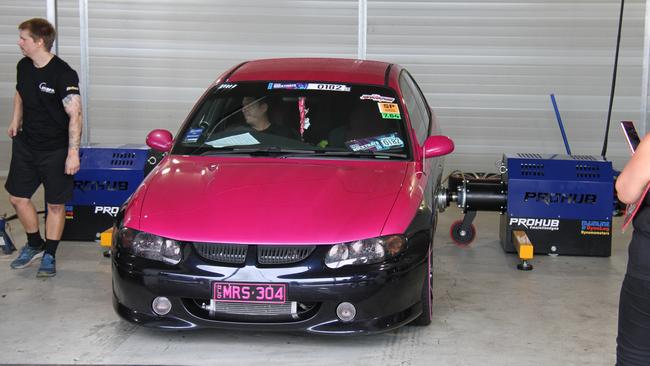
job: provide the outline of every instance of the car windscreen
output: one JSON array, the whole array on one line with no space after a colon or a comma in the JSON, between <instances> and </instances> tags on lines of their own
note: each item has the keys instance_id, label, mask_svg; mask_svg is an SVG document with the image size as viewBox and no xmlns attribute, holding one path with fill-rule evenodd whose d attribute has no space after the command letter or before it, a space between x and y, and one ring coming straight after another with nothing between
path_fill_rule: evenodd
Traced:
<instances>
[{"instance_id":1,"label":"car windscreen","mask_svg":"<svg viewBox=\"0 0 650 366\"><path fill-rule=\"evenodd\" d=\"M189 155L234 154L329 156L356 158L404 159L408 157L408 141L406 137L402 111L391 89L374 86L308 82L302 83L269 81L249 83L228 83L215 86L201 100L177 137L172 153Z\"/></svg>"}]
</instances>

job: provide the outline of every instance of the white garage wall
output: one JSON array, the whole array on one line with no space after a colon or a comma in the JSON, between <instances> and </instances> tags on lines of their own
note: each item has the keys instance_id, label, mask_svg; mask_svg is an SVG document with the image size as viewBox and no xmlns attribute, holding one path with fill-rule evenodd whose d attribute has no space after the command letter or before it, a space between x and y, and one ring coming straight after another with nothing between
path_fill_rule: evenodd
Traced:
<instances>
[{"instance_id":1,"label":"white garage wall","mask_svg":"<svg viewBox=\"0 0 650 366\"><path fill-rule=\"evenodd\" d=\"M368 5L368 58L395 61L409 67L436 113L445 133L455 140L457 148L455 153L447 159L447 166L468 171L494 171L494 163L505 152L565 153L564 147L549 95L555 94L572 152L578 154L600 155L607 115L615 49L620 1L511 0L501 1L391 1L369 0ZM644 2L627 0L625 8L618 77L607 156L620 166L630 156L617 122L624 119L640 120L641 69L644 25Z\"/></svg>"},{"instance_id":2,"label":"white garage wall","mask_svg":"<svg viewBox=\"0 0 650 366\"><path fill-rule=\"evenodd\" d=\"M200 94L220 73L244 60L255 58L305 56L357 57L357 14L358 4L356 0L316 1L255 1L247 0L217 1L106 1L94 0L89 2L90 87L88 113L92 142L123 143L142 143L147 132L154 128L165 128L175 131ZM16 25L26 18L45 15L45 1L35 1L39 6L24 7L13 17L3 16L2 49L7 56L2 58L2 81L11 87L15 81L15 63L20 58L16 44ZM60 55L79 71L79 39L78 0L59 0ZM14 1L11 5L5 1L0 6L0 13L5 15L5 9L21 7L22 1ZM12 101L4 88L0 107L4 112Z\"/></svg>"},{"instance_id":3,"label":"white garage wall","mask_svg":"<svg viewBox=\"0 0 650 366\"><path fill-rule=\"evenodd\" d=\"M90 117L91 141L96 142L143 142L147 132L155 128L166 128L175 132L193 104L204 90L221 72L247 59L298 56L354 57L356 53L357 0L333 1L238 1L91 1L89 6L90 68Z\"/></svg>"},{"instance_id":4,"label":"white garage wall","mask_svg":"<svg viewBox=\"0 0 650 366\"><path fill-rule=\"evenodd\" d=\"M574 154L600 154L612 72L619 4L618 0L564 1L560 0L500 1L390 1L368 0L367 57L405 64L420 83L444 130L457 141L457 152L447 159L447 166L465 170L491 170L502 152L562 153L564 149L548 94L556 95ZM314 56L357 57L357 0L319 1L312 0L262 1L258 0L226 1L109 1L93 0L89 2L90 67L89 118L92 142L141 143L149 130L161 127L175 131L203 89L225 69L245 59L268 57ZM644 1L627 0L618 81L608 155L619 166L629 157L616 121L623 119L640 120ZM45 15L45 1L3 0L0 4L0 116L8 124L15 77L15 63L20 57L16 44L16 25L26 18ZM79 70L78 0L59 0L60 56ZM0 143L8 139L2 132Z\"/></svg>"},{"instance_id":5,"label":"white garage wall","mask_svg":"<svg viewBox=\"0 0 650 366\"><path fill-rule=\"evenodd\" d=\"M45 0L3 0L0 4L0 133L0 141L8 141L5 131L10 121L13 105L13 97L15 93L16 75L16 64L22 57L19 49L17 45L18 35L17 26L23 21L28 18L37 16L42 17L46 16Z\"/></svg>"}]
</instances>

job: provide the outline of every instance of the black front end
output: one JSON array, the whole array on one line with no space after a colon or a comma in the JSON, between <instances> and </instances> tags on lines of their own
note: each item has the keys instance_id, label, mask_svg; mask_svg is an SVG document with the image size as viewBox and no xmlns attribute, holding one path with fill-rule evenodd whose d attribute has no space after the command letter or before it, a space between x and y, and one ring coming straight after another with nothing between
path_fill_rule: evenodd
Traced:
<instances>
[{"instance_id":1,"label":"black front end","mask_svg":"<svg viewBox=\"0 0 650 366\"><path fill-rule=\"evenodd\" d=\"M112 274L115 311L124 319L143 326L167 329L215 328L284 331L303 331L327 334L360 334L384 332L411 322L423 312L422 291L429 274L428 260L431 247L431 229L408 237L405 249L392 258L375 264L347 265L336 268L325 266L324 259L332 245L294 246L243 245L182 242L182 260L176 264L168 264L134 255L119 245L112 245ZM154 299L164 297L170 308L166 314L160 315L154 311ZM348 306L344 314L350 316L350 303L353 307L352 318L341 320L341 306ZM225 290L228 301L219 300ZM265 289L269 296L263 297Z\"/></svg>"}]
</instances>

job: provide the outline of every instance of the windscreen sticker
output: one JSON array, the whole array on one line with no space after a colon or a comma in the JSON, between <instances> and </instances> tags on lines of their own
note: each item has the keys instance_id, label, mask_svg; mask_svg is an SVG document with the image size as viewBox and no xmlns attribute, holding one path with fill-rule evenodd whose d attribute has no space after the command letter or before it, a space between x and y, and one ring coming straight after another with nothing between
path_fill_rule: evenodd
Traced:
<instances>
[{"instance_id":1,"label":"windscreen sticker","mask_svg":"<svg viewBox=\"0 0 650 366\"><path fill-rule=\"evenodd\" d=\"M189 129L184 138L183 137L183 142L192 143L197 142L203 131L203 128L197 128L195 129Z\"/></svg>"},{"instance_id":2,"label":"windscreen sticker","mask_svg":"<svg viewBox=\"0 0 650 366\"><path fill-rule=\"evenodd\" d=\"M238 85L236 84L225 83L218 86L218 89L232 89L236 87Z\"/></svg>"},{"instance_id":3,"label":"windscreen sticker","mask_svg":"<svg viewBox=\"0 0 650 366\"><path fill-rule=\"evenodd\" d=\"M362 100L373 100L371 101L390 103L394 102L395 98L391 97L382 96L378 94L364 94L359 98Z\"/></svg>"},{"instance_id":4,"label":"windscreen sticker","mask_svg":"<svg viewBox=\"0 0 650 366\"><path fill-rule=\"evenodd\" d=\"M269 90L276 89L287 89L291 90L296 89L306 89L308 84L304 83L270 83L268 84L268 88Z\"/></svg>"},{"instance_id":5,"label":"windscreen sticker","mask_svg":"<svg viewBox=\"0 0 650 366\"><path fill-rule=\"evenodd\" d=\"M395 133L385 136L381 136L379 137L379 141L382 145L383 146L390 148L400 147L400 148L404 146L404 142L398 137L397 133Z\"/></svg>"},{"instance_id":6,"label":"windscreen sticker","mask_svg":"<svg viewBox=\"0 0 650 366\"><path fill-rule=\"evenodd\" d=\"M397 133L393 133L391 134L371 137L369 138L358 139L345 142L346 145L353 151L381 151L404 146L404 143Z\"/></svg>"},{"instance_id":7,"label":"windscreen sticker","mask_svg":"<svg viewBox=\"0 0 650 366\"><path fill-rule=\"evenodd\" d=\"M387 119L401 119L401 117L398 106L396 103L378 103L379 110L382 116L382 118Z\"/></svg>"},{"instance_id":8,"label":"windscreen sticker","mask_svg":"<svg viewBox=\"0 0 650 366\"><path fill-rule=\"evenodd\" d=\"M256 139L251 134L247 132L247 133L231 136L206 142L206 144L215 147L222 147L240 145L256 145L261 143Z\"/></svg>"},{"instance_id":9,"label":"windscreen sticker","mask_svg":"<svg viewBox=\"0 0 650 366\"><path fill-rule=\"evenodd\" d=\"M401 119L401 115L398 113L381 113L382 117L382 118L387 119Z\"/></svg>"},{"instance_id":10,"label":"windscreen sticker","mask_svg":"<svg viewBox=\"0 0 650 366\"><path fill-rule=\"evenodd\" d=\"M267 89L271 90L274 89L300 90L313 90L336 91L348 92L352 89L349 86L340 84L309 83L269 83Z\"/></svg>"},{"instance_id":11,"label":"windscreen sticker","mask_svg":"<svg viewBox=\"0 0 650 366\"><path fill-rule=\"evenodd\" d=\"M351 88L348 86L340 84L308 84L308 88L306 89L313 90L322 90L333 91L350 92Z\"/></svg>"}]
</instances>

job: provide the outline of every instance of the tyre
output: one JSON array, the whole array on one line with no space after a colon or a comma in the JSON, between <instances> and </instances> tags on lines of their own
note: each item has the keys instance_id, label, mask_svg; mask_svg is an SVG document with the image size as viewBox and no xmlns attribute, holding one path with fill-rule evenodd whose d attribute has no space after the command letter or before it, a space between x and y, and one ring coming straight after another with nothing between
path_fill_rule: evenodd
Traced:
<instances>
[{"instance_id":1,"label":"tyre","mask_svg":"<svg viewBox=\"0 0 650 366\"><path fill-rule=\"evenodd\" d=\"M432 318L433 294L433 286L432 255L430 251L427 260L428 265L428 269L425 273L425 277L421 291L422 313L420 316L412 321L411 324L419 326L426 326L432 323Z\"/></svg>"}]
</instances>

